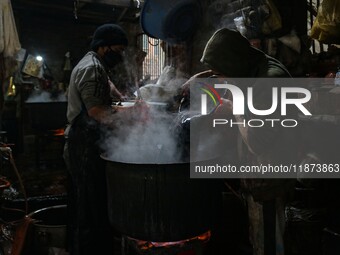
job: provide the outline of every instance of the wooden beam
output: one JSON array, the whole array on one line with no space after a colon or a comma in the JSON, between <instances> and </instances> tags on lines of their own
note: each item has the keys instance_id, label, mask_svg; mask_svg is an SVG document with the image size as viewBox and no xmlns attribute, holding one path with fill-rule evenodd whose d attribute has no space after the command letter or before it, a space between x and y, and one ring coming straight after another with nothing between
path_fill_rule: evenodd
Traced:
<instances>
[{"instance_id":1,"label":"wooden beam","mask_svg":"<svg viewBox=\"0 0 340 255\"><path fill-rule=\"evenodd\" d=\"M128 10L128 8L124 8L121 12L121 13L117 19L117 22L120 22L121 21Z\"/></svg>"}]
</instances>

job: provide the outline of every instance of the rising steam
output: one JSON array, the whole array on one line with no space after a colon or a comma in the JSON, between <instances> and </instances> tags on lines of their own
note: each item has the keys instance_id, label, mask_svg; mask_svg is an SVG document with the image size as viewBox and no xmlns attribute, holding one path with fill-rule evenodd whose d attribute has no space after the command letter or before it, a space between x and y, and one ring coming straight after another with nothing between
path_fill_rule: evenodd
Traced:
<instances>
[{"instance_id":1,"label":"rising steam","mask_svg":"<svg viewBox=\"0 0 340 255\"><path fill-rule=\"evenodd\" d=\"M31 103L50 102L65 102L67 101L66 97L64 93L60 93L56 95L52 95L51 93L44 91L33 91L30 95L26 101L26 103Z\"/></svg>"},{"instance_id":2,"label":"rising steam","mask_svg":"<svg viewBox=\"0 0 340 255\"><path fill-rule=\"evenodd\" d=\"M179 143L173 128L174 115L151 107L150 111L151 118L145 123L141 123L133 125L128 125L123 123L119 123L118 127L113 130L107 131L106 132L101 143L101 146L104 151L103 155L110 160L115 162L155 164L172 163L180 162L182 153Z\"/></svg>"}]
</instances>

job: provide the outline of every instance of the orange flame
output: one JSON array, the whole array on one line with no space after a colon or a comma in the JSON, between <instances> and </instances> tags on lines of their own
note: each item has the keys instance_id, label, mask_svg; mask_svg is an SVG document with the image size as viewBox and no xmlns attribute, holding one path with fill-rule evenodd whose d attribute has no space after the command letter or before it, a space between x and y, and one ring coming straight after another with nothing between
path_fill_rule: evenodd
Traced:
<instances>
[{"instance_id":1,"label":"orange flame","mask_svg":"<svg viewBox=\"0 0 340 255\"><path fill-rule=\"evenodd\" d=\"M64 134L64 129L62 128L59 129L51 130L53 132L53 136L63 136Z\"/></svg>"}]
</instances>

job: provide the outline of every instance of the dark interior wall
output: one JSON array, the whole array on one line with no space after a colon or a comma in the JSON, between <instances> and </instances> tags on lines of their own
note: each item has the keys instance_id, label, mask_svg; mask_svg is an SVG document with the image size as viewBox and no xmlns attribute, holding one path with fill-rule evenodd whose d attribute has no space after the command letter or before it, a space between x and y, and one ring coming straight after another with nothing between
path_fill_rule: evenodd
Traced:
<instances>
[{"instance_id":1,"label":"dark interior wall","mask_svg":"<svg viewBox=\"0 0 340 255\"><path fill-rule=\"evenodd\" d=\"M72 64L75 64L83 55L88 49L89 42L95 27L94 25L77 23L76 21L65 21L54 18L42 18L35 16L34 17L27 15L23 16L16 16L16 21L20 40L22 48L26 49L27 54L36 55L40 55L44 58L45 62L50 69L55 80L58 81L62 81L63 75L64 56L67 51L71 52Z\"/></svg>"},{"instance_id":2,"label":"dark interior wall","mask_svg":"<svg viewBox=\"0 0 340 255\"><path fill-rule=\"evenodd\" d=\"M194 74L202 71L208 69L205 65L200 62L204 48L209 39L216 30L217 29L214 25L215 18L220 19L220 18L217 14L221 15L221 13L226 11L218 7L216 9L214 3L220 0L203 0L202 3L202 9L204 10L202 13L202 19L199 28L194 36L193 42L189 43L192 48L192 52L190 68L191 74ZM225 0L223 1L229 1Z\"/></svg>"},{"instance_id":3,"label":"dark interior wall","mask_svg":"<svg viewBox=\"0 0 340 255\"><path fill-rule=\"evenodd\" d=\"M282 28L279 34L282 35L288 34L293 28L299 36L307 35L307 0L272 0L278 9L282 19Z\"/></svg>"}]
</instances>

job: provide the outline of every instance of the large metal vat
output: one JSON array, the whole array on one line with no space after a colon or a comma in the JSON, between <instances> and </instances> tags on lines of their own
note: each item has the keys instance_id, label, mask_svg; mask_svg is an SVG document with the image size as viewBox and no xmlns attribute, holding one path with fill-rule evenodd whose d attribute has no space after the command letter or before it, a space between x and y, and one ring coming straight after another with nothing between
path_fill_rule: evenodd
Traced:
<instances>
[{"instance_id":1,"label":"large metal vat","mask_svg":"<svg viewBox=\"0 0 340 255\"><path fill-rule=\"evenodd\" d=\"M189 167L189 163L145 164L139 164L116 162L102 156L107 161L106 172L107 176L108 192L109 217L112 225L115 229L125 235L141 240L146 240L162 242L163 241L175 241L182 240L199 235L210 229L214 223L216 212L216 206L220 202L222 185L221 180L215 179L190 179Z\"/></svg>"}]
</instances>

